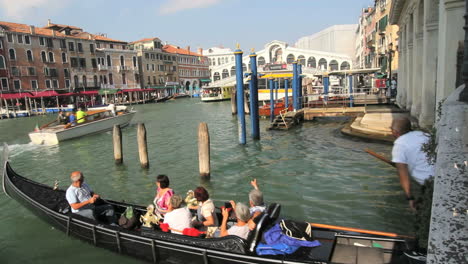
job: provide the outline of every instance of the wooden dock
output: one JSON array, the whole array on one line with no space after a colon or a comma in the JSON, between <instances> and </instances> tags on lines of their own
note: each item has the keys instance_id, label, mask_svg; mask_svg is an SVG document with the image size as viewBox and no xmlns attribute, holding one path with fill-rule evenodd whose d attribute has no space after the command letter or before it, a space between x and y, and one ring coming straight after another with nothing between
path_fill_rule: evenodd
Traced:
<instances>
[{"instance_id":1,"label":"wooden dock","mask_svg":"<svg viewBox=\"0 0 468 264\"><path fill-rule=\"evenodd\" d=\"M347 116L357 116L366 113L366 107L335 107L331 108L305 108L303 109L304 113L304 120L312 120L316 117L326 117Z\"/></svg>"},{"instance_id":2,"label":"wooden dock","mask_svg":"<svg viewBox=\"0 0 468 264\"><path fill-rule=\"evenodd\" d=\"M270 130L287 130L295 125L300 123L304 118L304 109L295 112L293 111L285 112L287 111L282 111L281 110L280 115L275 116L274 120L267 129Z\"/></svg>"}]
</instances>

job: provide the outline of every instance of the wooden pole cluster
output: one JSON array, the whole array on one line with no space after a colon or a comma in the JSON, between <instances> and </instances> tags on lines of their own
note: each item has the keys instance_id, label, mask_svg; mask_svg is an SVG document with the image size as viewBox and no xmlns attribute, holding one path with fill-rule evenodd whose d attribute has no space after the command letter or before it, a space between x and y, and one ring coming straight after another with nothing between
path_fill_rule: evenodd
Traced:
<instances>
[{"instance_id":1,"label":"wooden pole cluster","mask_svg":"<svg viewBox=\"0 0 468 264\"><path fill-rule=\"evenodd\" d=\"M199 165L199 169L200 175L202 178L209 179L210 177L210 140L208 128L207 123L203 122L199 124L198 131L198 147Z\"/></svg>"}]
</instances>

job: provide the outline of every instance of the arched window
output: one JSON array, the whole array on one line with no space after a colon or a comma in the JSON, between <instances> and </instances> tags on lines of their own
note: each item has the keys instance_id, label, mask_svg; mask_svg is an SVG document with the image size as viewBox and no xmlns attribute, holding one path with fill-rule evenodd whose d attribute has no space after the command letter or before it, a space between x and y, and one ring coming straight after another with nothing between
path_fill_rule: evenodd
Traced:
<instances>
[{"instance_id":1,"label":"arched window","mask_svg":"<svg viewBox=\"0 0 468 264\"><path fill-rule=\"evenodd\" d=\"M107 80L107 76L104 75L103 78L104 84L106 84L107 86L108 81Z\"/></svg>"},{"instance_id":2,"label":"arched window","mask_svg":"<svg viewBox=\"0 0 468 264\"><path fill-rule=\"evenodd\" d=\"M26 54L27 52L27 58L29 62L32 62L33 60L33 54L31 50L27 50Z\"/></svg>"},{"instance_id":3,"label":"arched window","mask_svg":"<svg viewBox=\"0 0 468 264\"><path fill-rule=\"evenodd\" d=\"M136 69L137 65L137 59L134 55L133 60L133 65Z\"/></svg>"},{"instance_id":4,"label":"arched window","mask_svg":"<svg viewBox=\"0 0 468 264\"><path fill-rule=\"evenodd\" d=\"M223 69L222 74L222 79L229 77L229 71L227 69Z\"/></svg>"},{"instance_id":5,"label":"arched window","mask_svg":"<svg viewBox=\"0 0 468 264\"><path fill-rule=\"evenodd\" d=\"M215 72L213 76L214 81L216 81L220 80L220 76L219 72Z\"/></svg>"},{"instance_id":6,"label":"arched window","mask_svg":"<svg viewBox=\"0 0 468 264\"><path fill-rule=\"evenodd\" d=\"M126 74L124 72L122 75L122 81L124 85L127 84L126 78Z\"/></svg>"},{"instance_id":7,"label":"arched window","mask_svg":"<svg viewBox=\"0 0 468 264\"><path fill-rule=\"evenodd\" d=\"M83 75L82 78L82 83L83 87L87 87L87 80L85 75Z\"/></svg>"},{"instance_id":8,"label":"arched window","mask_svg":"<svg viewBox=\"0 0 468 264\"><path fill-rule=\"evenodd\" d=\"M111 59L110 55L107 55L107 66L112 66L111 63Z\"/></svg>"},{"instance_id":9,"label":"arched window","mask_svg":"<svg viewBox=\"0 0 468 264\"><path fill-rule=\"evenodd\" d=\"M233 66L232 65L231 70L230 76L235 76L236 74L236 68L237 67Z\"/></svg>"},{"instance_id":10,"label":"arched window","mask_svg":"<svg viewBox=\"0 0 468 264\"><path fill-rule=\"evenodd\" d=\"M79 80L78 75L77 77L75 74L74 79L75 88L78 88L79 86Z\"/></svg>"},{"instance_id":11,"label":"arched window","mask_svg":"<svg viewBox=\"0 0 468 264\"><path fill-rule=\"evenodd\" d=\"M287 57L287 64L292 64L294 62L295 58L296 57L292 54L289 54Z\"/></svg>"},{"instance_id":12,"label":"arched window","mask_svg":"<svg viewBox=\"0 0 468 264\"><path fill-rule=\"evenodd\" d=\"M94 77L94 87L98 87L99 86L98 83L98 79L96 75Z\"/></svg>"},{"instance_id":13,"label":"arched window","mask_svg":"<svg viewBox=\"0 0 468 264\"><path fill-rule=\"evenodd\" d=\"M49 52L48 54L49 58L49 62L54 62L54 56L53 52Z\"/></svg>"},{"instance_id":14,"label":"arched window","mask_svg":"<svg viewBox=\"0 0 468 264\"><path fill-rule=\"evenodd\" d=\"M47 62L47 56L45 51L42 51L41 54L42 63L43 61L44 63Z\"/></svg>"},{"instance_id":15,"label":"arched window","mask_svg":"<svg viewBox=\"0 0 468 264\"><path fill-rule=\"evenodd\" d=\"M121 66L124 66L125 64L124 56L121 55L120 58L120 62Z\"/></svg>"},{"instance_id":16,"label":"arched window","mask_svg":"<svg viewBox=\"0 0 468 264\"><path fill-rule=\"evenodd\" d=\"M298 63L302 65L303 66L307 65L305 64L306 60L305 62L305 57L303 55L299 55L301 56L298 56Z\"/></svg>"},{"instance_id":17,"label":"arched window","mask_svg":"<svg viewBox=\"0 0 468 264\"><path fill-rule=\"evenodd\" d=\"M221 60L222 59L218 58L218 65L221 65Z\"/></svg>"},{"instance_id":18,"label":"arched window","mask_svg":"<svg viewBox=\"0 0 468 264\"><path fill-rule=\"evenodd\" d=\"M342 62L342 63L340 67L340 70L349 70L350 68L350 64L346 61Z\"/></svg>"},{"instance_id":19,"label":"arched window","mask_svg":"<svg viewBox=\"0 0 468 264\"><path fill-rule=\"evenodd\" d=\"M266 61L265 63L265 58L261 56L259 57L258 58L258 65L261 66L265 65Z\"/></svg>"},{"instance_id":20,"label":"arched window","mask_svg":"<svg viewBox=\"0 0 468 264\"><path fill-rule=\"evenodd\" d=\"M112 73L109 73L109 84L112 85L113 85L113 77Z\"/></svg>"},{"instance_id":21,"label":"arched window","mask_svg":"<svg viewBox=\"0 0 468 264\"><path fill-rule=\"evenodd\" d=\"M307 63L307 67L317 68L315 67L317 67L316 63L316 59L313 57L309 57Z\"/></svg>"},{"instance_id":22,"label":"arched window","mask_svg":"<svg viewBox=\"0 0 468 264\"><path fill-rule=\"evenodd\" d=\"M321 58L318 63L319 68L322 70L327 70L328 66L327 64L327 60L323 58Z\"/></svg>"},{"instance_id":23,"label":"arched window","mask_svg":"<svg viewBox=\"0 0 468 264\"><path fill-rule=\"evenodd\" d=\"M66 53L62 53L61 57L62 55L62 61L63 63L67 63L67 57Z\"/></svg>"},{"instance_id":24,"label":"arched window","mask_svg":"<svg viewBox=\"0 0 468 264\"><path fill-rule=\"evenodd\" d=\"M329 66L331 71L335 71L338 70L338 62L335 60L331 60L329 64Z\"/></svg>"},{"instance_id":25,"label":"arched window","mask_svg":"<svg viewBox=\"0 0 468 264\"><path fill-rule=\"evenodd\" d=\"M9 49L9 56L10 60L16 60L16 54L14 49Z\"/></svg>"},{"instance_id":26,"label":"arched window","mask_svg":"<svg viewBox=\"0 0 468 264\"><path fill-rule=\"evenodd\" d=\"M103 82L103 77L101 74L99 77L99 83L102 84Z\"/></svg>"},{"instance_id":27,"label":"arched window","mask_svg":"<svg viewBox=\"0 0 468 264\"><path fill-rule=\"evenodd\" d=\"M5 61L4 57L1 55L0 56L0 69L5 69L6 68Z\"/></svg>"}]
</instances>

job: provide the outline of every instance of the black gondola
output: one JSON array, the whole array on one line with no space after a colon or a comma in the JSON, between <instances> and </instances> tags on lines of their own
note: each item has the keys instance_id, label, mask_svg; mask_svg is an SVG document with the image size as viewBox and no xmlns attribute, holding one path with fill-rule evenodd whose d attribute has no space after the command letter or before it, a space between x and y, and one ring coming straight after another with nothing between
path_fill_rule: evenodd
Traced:
<instances>
[{"instance_id":1,"label":"black gondola","mask_svg":"<svg viewBox=\"0 0 468 264\"><path fill-rule=\"evenodd\" d=\"M319 228L313 228L314 239L319 240L322 245L314 248L301 247L294 254L283 256L258 256L255 252L255 247L262 237L262 232L268 228L278 219L281 207L277 204L270 205L266 213L262 215L257 225L257 229L251 232L247 241L236 236L229 236L222 238L207 239L168 233L140 228L130 230L97 222L69 212L64 213L69 206L65 198L65 191L47 186L33 181L23 177L14 172L8 161L8 157L4 157L3 184L3 189L6 194L28 208L36 215L48 223L67 234L97 246L153 263L208 263L212 264L221 263L413 263L403 257L403 250L407 250L408 244L400 237L395 237L362 233ZM145 211L145 207L112 201L106 201L114 206L117 213L123 213L128 206L132 206L138 210Z\"/></svg>"}]
</instances>

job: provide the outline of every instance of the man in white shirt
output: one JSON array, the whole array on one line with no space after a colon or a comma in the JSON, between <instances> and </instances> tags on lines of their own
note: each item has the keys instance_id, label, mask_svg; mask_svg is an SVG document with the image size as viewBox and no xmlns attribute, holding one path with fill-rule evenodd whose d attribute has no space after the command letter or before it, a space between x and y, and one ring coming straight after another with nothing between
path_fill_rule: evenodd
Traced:
<instances>
[{"instance_id":1,"label":"man in white shirt","mask_svg":"<svg viewBox=\"0 0 468 264\"><path fill-rule=\"evenodd\" d=\"M427 143L429 139L428 135L421 131L411 131L411 122L406 118L402 119L397 119L392 122L392 133L397 139L395 140L392 152L392 160L395 164L397 169L401 185L405 193L410 206L413 210L415 209L414 198L412 191L411 184L410 176L419 186L422 186L426 180L435 175L434 166L428 163L427 155L422 149L423 144Z\"/></svg>"},{"instance_id":2,"label":"man in white shirt","mask_svg":"<svg viewBox=\"0 0 468 264\"><path fill-rule=\"evenodd\" d=\"M182 201L182 197L176 194L170 197L168 207L168 211L164 217L164 223L167 223L172 233L178 234L182 234L183 230L186 228L192 228L191 221L191 213L186 207L180 208Z\"/></svg>"},{"instance_id":3,"label":"man in white shirt","mask_svg":"<svg viewBox=\"0 0 468 264\"><path fill-rule=\"evenodd\" d=\"M98 220L97 218L101 216L105 216L109 224L116 224L116 219L112 205L108 204L100 205L95 205L95 203L100 197L99 195L94 193L90 187L84 182L84 178L83 174L79 171L75 171L71 173L70 180L71 178L72 183L69 187L66 192L66 198L71 208L72 213L78 214L83 216L94 220Z\"/></svg>"}]
</instances>

